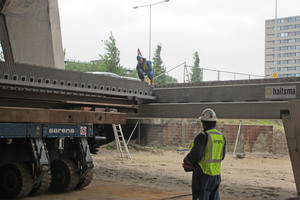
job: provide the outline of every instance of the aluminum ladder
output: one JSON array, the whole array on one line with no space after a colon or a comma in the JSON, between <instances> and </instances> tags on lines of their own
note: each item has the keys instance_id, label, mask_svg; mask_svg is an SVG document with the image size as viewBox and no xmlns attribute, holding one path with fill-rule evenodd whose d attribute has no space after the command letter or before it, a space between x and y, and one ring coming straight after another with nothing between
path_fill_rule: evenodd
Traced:
<instances>
[{"instance_id":1,"label":"aluminum ladder","mask_svg":"<svg viewBox=\"0 0 300 200\"><path fill-rule=\"evenodd\" d=\"M124 137L121 126L120 124L112 124L114 134L117 148L119 157L124 158L124 150L126 153L127 159L130 160L131 160L131 156L130 154L125 140Z\"/></svg>"}]
</instances>

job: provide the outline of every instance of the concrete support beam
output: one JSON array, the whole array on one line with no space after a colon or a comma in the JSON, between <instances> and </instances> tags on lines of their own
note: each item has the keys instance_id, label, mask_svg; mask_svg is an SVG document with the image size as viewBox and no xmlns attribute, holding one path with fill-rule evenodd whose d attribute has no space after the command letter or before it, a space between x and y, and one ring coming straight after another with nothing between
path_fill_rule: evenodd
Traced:
<instances>
[{"instance_id":1,"label":"concrete support beam","mask_svg":"<svg viewBox=\"0 0 300 200\"><path fill-rule=\"evenodd\" d=\"M2 7L0 11L1 16L0 23L1 34L7 33L0 37L4 50L5 58L9 59L5 61L10 61L51 67L63 69L64 67L64 59L62 43L60 23L57 0L8 0L4 1L2 0L1 3ZM9 55L10 50L12 55Z\"/></svg>"},{"instance_id":2,"label":"concrete support beam","mask_svg":"<svg viewBox=\"0 0 300 200\"><path fill-rule=\"evenodd\" d=\"M288 110L288 105L287 101L269 101L267 102L218 102L196 103L157 103L143 104L139 105L139 112L138 117L141 118L198 118L203 110L207 108L211 108L218 114L218 118L226 119L280 119L280 112Z\"/></svg>"},{"instance_id":3,"label":"concrete support beam","mask_svg":"<svg viewBox=\"0 0 300 200\"><path fill-rule=\"evenodd\" d=\"M297 195L298 199L300 196L300 122L299 124L300 118L299 114L300 112L300 101L291 101L290 100L289 105L290 114L283 114L282 117L284 127L288 146L291 162L294 175L295 183L296 183Z\"/></svg>"},{"instance_id":4,"label":"concrete support beam","mask_svg":"<svg viewBox=\"0 0 300 200\"><path fill-rule=\"evenodd\" d=\"M5 60L5 61L12 62L14 61L12 53L12 50L9 42L7 30L6 26L5 19L4 15L0 14L0 37L1 45L2 47Z\"/></svg>"},{"instance_id":5,"label":"concrete support beam","mask_svg":"<svg viewBox=\"0 0 300 200\"><path fill-rule=\"evenodd\" d=\"M248 81L225 81L205 83L199 83L199 85L193 86L189 86L186 83L186 87L173 87L159 88L155 87L154 92L154 96L158 97L155 103L180 103L203 102L241 102L245 101L249 102L262 101L276 101L289 100L300 99L300 77L295 78L265 79L260 79Z\"/></svg>"}]
</instances>

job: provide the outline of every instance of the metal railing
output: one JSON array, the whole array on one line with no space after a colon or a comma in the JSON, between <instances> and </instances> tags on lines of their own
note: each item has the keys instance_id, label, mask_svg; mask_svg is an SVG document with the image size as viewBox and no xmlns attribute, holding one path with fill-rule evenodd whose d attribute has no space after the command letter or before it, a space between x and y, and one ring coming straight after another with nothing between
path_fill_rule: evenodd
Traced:
<instances>
[{"instance_id":1,"label":"metal railing","mask_svg":"<svg viewBox=\"0 0 300 200\"><path fill-rule=\"evenodd\" d=\"M260 75L251 74L222 70L218 70L201 67L203 81L215 81L236 80L244 80L257 79L261 79L265 78L264 76ZM187 65L186 62L184 62L180 64L163 73L159 74L154 77L155 80L165 74L173 77L174 78L178 80L178 83L186 83L191 82L190 78L192 66Z\"/></svg>"}]
</instances>

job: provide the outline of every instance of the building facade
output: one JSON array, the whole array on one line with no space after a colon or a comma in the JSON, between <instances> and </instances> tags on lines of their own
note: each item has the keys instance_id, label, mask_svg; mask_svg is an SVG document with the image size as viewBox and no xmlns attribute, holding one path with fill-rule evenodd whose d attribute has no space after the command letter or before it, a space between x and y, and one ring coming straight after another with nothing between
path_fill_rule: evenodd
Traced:
<instances>
[{"instance_id":1,"label":"building facade","mask_svg":"<svg viewBox=\"0 0 300 200\"><path fill-rule=\"evenodd\" d=\"M277 18L277 24L275 24L275 19L266 20L265 23L265 78L288 77L300 77L300 16L293 16L295 17Z\"/></svg>"}]
</instances>

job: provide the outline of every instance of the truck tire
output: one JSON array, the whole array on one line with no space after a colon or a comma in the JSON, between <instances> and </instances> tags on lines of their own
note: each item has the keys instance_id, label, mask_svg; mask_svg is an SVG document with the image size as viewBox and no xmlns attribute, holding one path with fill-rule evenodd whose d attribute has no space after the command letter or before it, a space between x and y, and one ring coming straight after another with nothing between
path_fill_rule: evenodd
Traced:
<instances>
[{"instance_id":1,"label":"truck tire","mask_svg":"<svg viewBox=\"0 0 300 200\"><path fill-rule=\"evenodd\" d=\"M91 183L92 180L94 175L94 171L93 169L89 169L86 175L77 185L75 189L81 189L87 186Z\"/></svg>"},{"instance_id":2,"label":"truck tire","mask_svg":"<svg viewBox=\"0 0 300 200\"><path fill-rule=\"evenodd\" d=\"M79 181L79 177L75 163L72 160L68 159L56 159L58 160L53 160L51 163L51 171L52 177L51 186L50 186L52 191L57 192L64 192L72 190L76 187Z\"/></svg>"},{"instance_id":3,"label":"truck tire","mask_svg":"<svg viewBox=\"0 0 300 200\"><path fill-rule=\"evenodd\" d=\"M30 195L34 195L41 194L49 190L51 182L51 172L49 169L48 172L45 173L42 179L40 184L37 186L32 188L31 193L30 191Z\"/></svg>"},{"instance_id":4,"label":"truck tire","mask_svg":"<svg viewBox=\"0 0 300 200\"><path fill-rule=\"evenodd\" d=\"M32 188L33 184L33 180L30 171L29 166L26 165L22 163L11 163L3 166L0 170L0 196L3 198L21 198L27 196L30 192Z\"/></svg>"}]
</instances>

